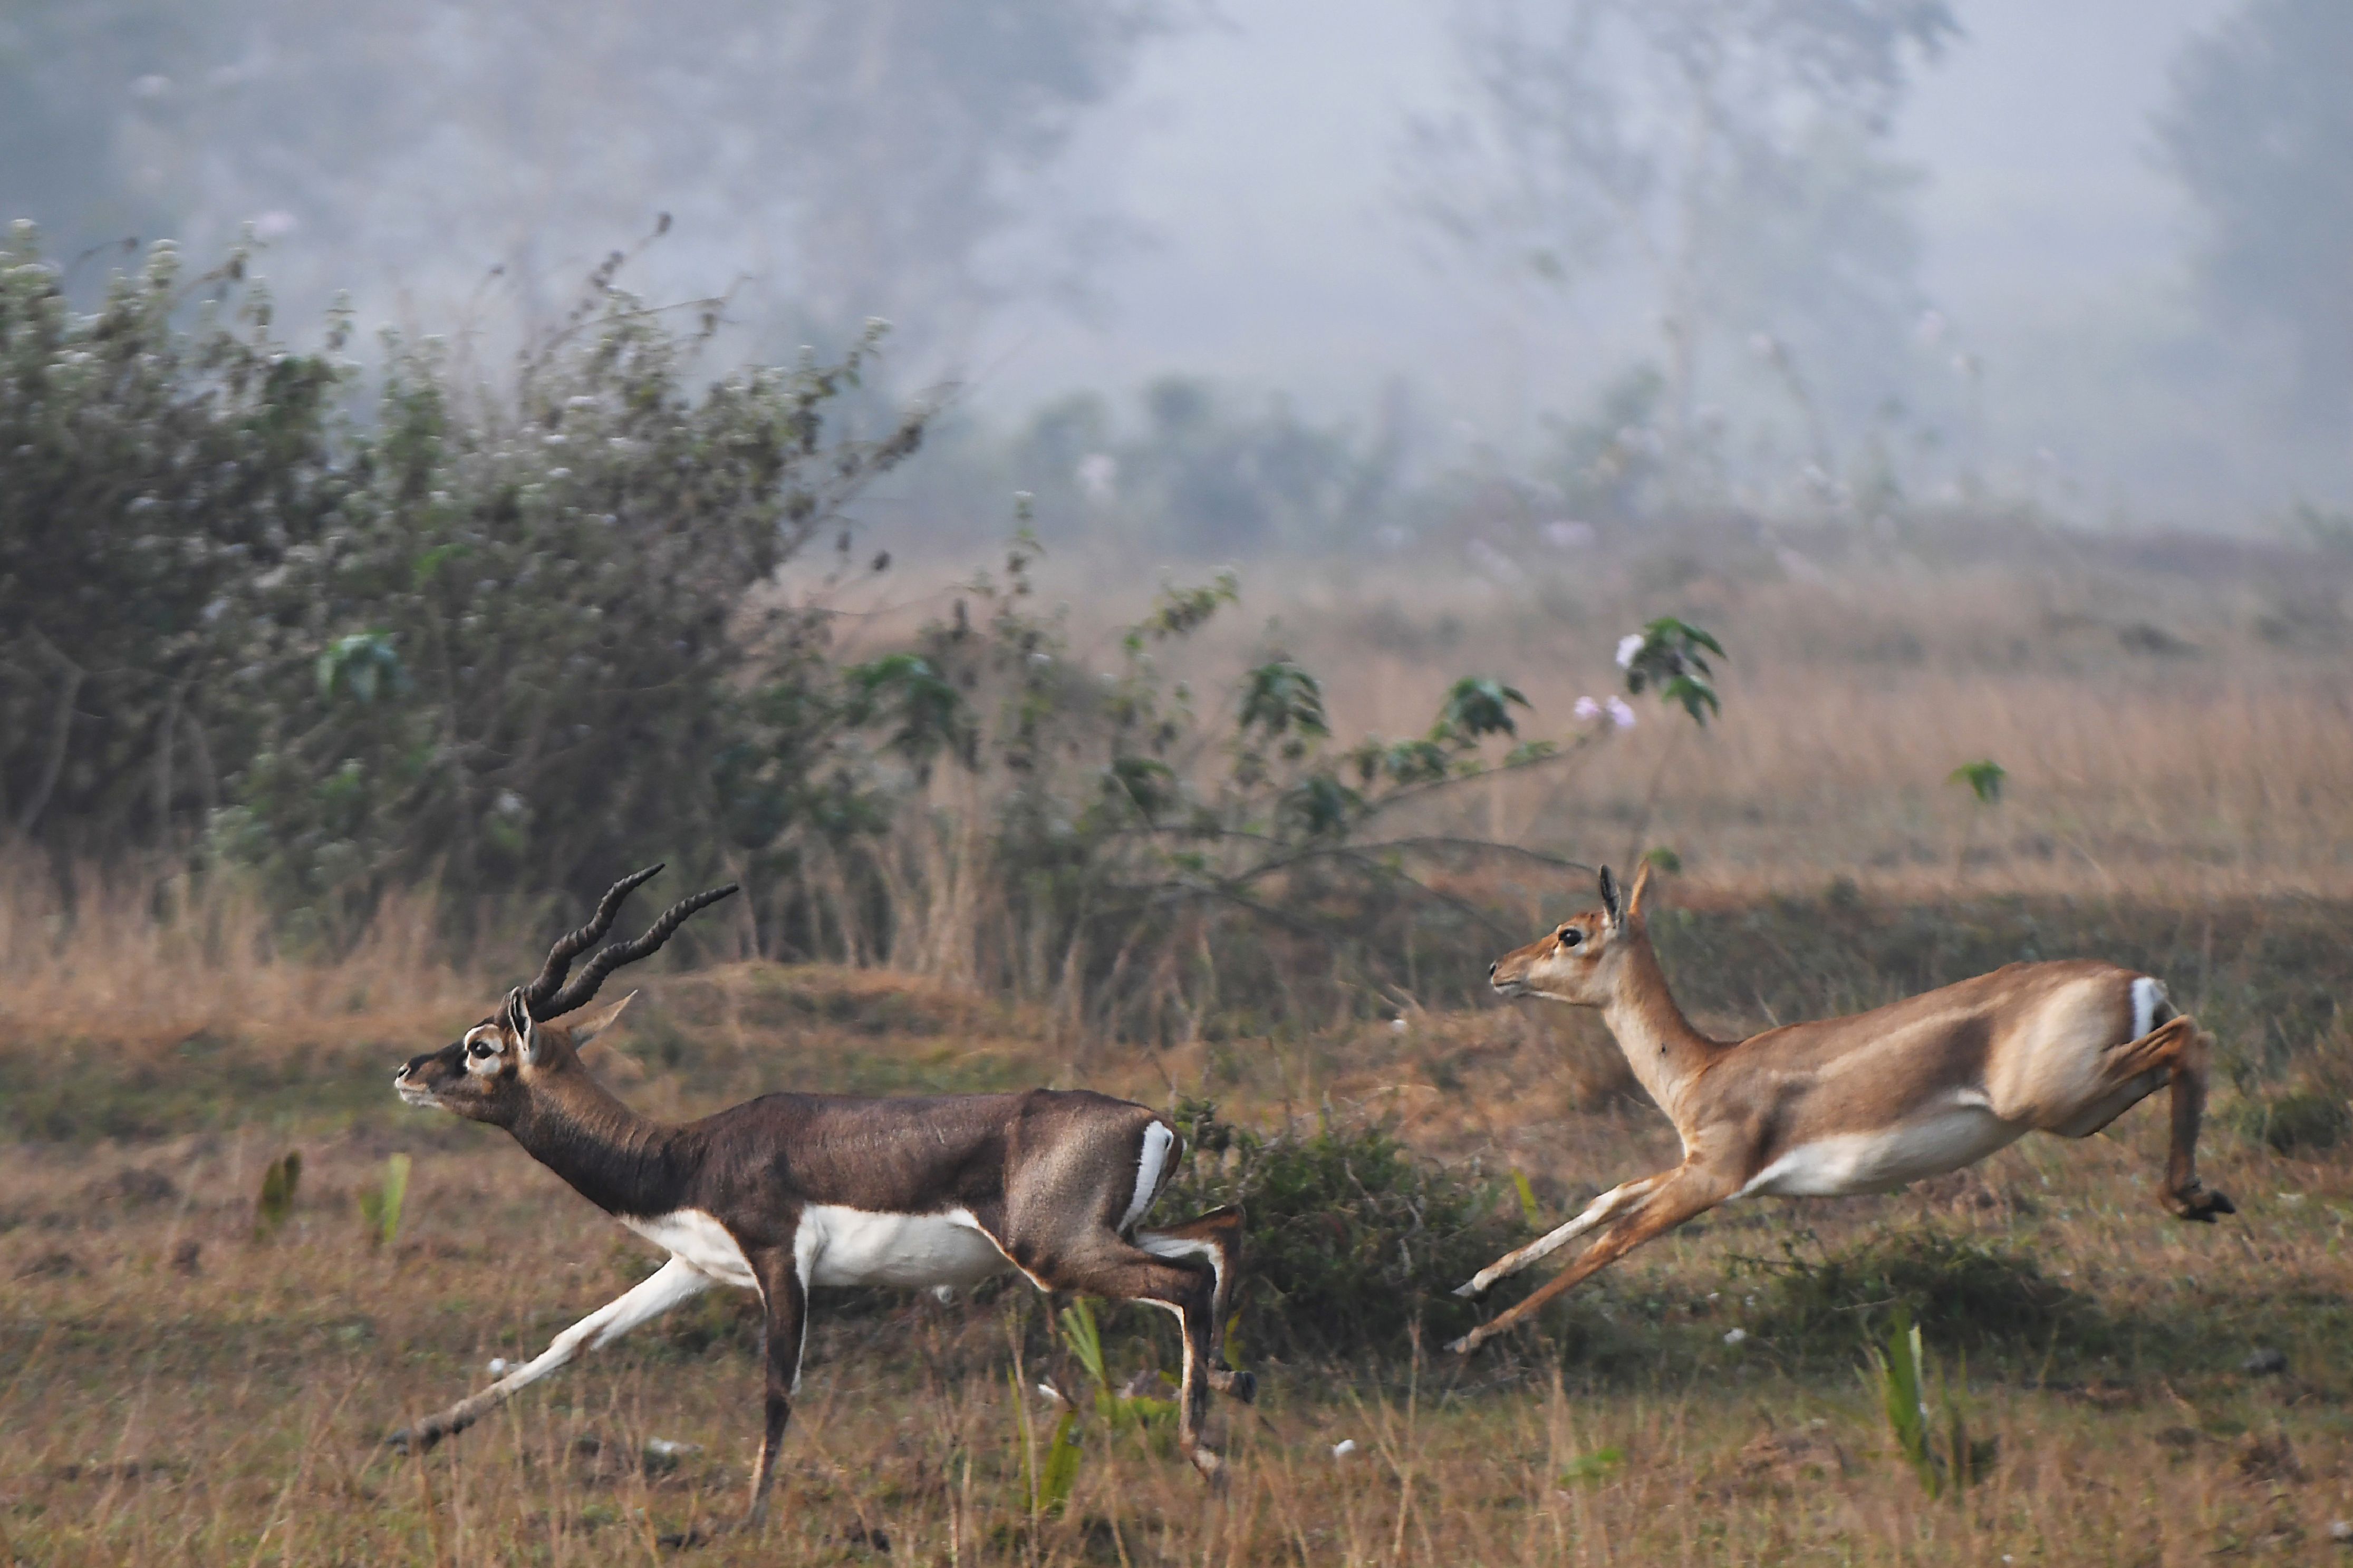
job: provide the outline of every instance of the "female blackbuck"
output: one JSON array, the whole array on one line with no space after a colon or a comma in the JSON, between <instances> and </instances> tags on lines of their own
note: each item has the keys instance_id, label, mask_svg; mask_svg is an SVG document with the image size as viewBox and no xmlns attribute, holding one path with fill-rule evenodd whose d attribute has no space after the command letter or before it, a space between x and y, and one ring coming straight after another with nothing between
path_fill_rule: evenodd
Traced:
<instances>
[{"instance_id":1,"label":"female blackbuck","mask_svg":"<svg viewBox=\"0 0 2353 1568\"><path fill-rule=\"evenodd\" d=\"M2235 1208L2224 1194L2201 1187L2194 1163L2211 1043L2190 1018L2175 1011L2158 980L2095 960L2020 963L1863 1014L1781 1026L1735 1043L1711 1040L1692 1028L1672 997L1644 927L1645 865L1622 909L1609 869L1599 872L1601 910L1581 913L1490 966L1492 986L1505 996L1539 996L1599 1009L1637 1078L1674 1124L1684 1151L1678 1167L1610 1189L1567 1224L1483 1269L1457 1292L1471 1297L1591 1230L1600 1234L1577 1260L1516 1306L1449 1347L1466 1353L1641 1244L1729 1199L1758 1194L1824 1196L1882 1193L1978 1162L2032 1130L2087 1138L2161 1085L2171 1084L2171 1149L2159 1199L2179 1218L2207 1222Z\"/></svg>"},{"instance_id":2,"label":"female blackbuck","mask_svg":"<svg viewBox=\"0 0 2353 1568\"><path fill-rule=\"evenodd\" d=\"M603 937L626 896L659 866L617 882L586 925L557 941L539 975L454 1044L408 1060L394 1079L403 1100L500 1126L585 1197L671 1255L651 1277L556 1336L546 1352L481 1391L392 1436L396 1446L428 1446L472 1423L522 1388L718 1283L755 1290L765 1308L766 1426L753 1479L749 1521L761 1517L798 1380L811 1286L957 1287L1016 1268L1039 1287L1157 1304L1179 1317L1184 1348L1178 1446L1206 1475L1220 1462L1198 1439L1209 1387L1250 1400L1255 1381L1225 1366L1220 1334L1240 1260L1241 1214L1226 1207L1169 1228L1135 1228L1175 1171L1183 1149L1176 1131L1145 1107L1081 1090L890 1099L775 1093L678 1127L642 1118L605 1090L583 1067L577 1050L612 1026L629 998L569 1026L553 1022L588 1003L611 970L653 952L692 912L735 891L733 885L693 895L664 912L640 939L603 948L565 984L572 959Z\"/></svg>"}]
</instances>

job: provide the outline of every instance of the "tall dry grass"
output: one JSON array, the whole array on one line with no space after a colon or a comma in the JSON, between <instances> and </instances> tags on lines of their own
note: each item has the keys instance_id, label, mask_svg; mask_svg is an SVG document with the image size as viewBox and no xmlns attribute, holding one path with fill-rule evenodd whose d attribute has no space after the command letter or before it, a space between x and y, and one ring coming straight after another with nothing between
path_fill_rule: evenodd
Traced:
<instances>
[{"instance_id":1,"label":"tall dry grass","mask_svg":"<svg viewBox=\"0 0 2353 1568\"><path fill-rule=\"evenodd\" d=\"M1680 715L1641 703L1639 725L1574 772L1534 773L1451 797L1435 824L1592 860L1658 844L1674 848L1699 887L1740 896L1852 879L1866 889L1912 897L2008 890L2188 900L2268 893L2353 894L2353 626L2346 614L2353 561L2327 552L2184 543L2166 548L2024 533L1945 563L1841 541L1820 551L1826 563L1722 542L1525 558L1501 582L1449 561L1268 563L1244 573L1242 605L1162 658L1171 675L1191 681L1212 729L1229 713L1238 672L1275 649L1294 655L1322 678L1338 736L1419 734L1451 679L1468 672L1509 679L1535 702L1528 733L1562 733L1577 697L1618 689L1611 656L1619 636L1662 613L1700 621L1727 644L1722 718L1701 734ZM1084 560L1060 562L1044 586L1067 593L1076 659L1114 668L1118 629L1149 603L1152 579ZM922 592L860 619L849 647L881 648L945 600ZM1957 766L1983 757L2010 771L2004 800L1987 810L1948 779Z\"/></svg>"},{"instance_id":2,"label":"tall dry grass","mask_svg":"<svg viewBox=\"0 0 2353 1568\"><path fill-rule=\"evenodd\" d=\"M453 1007L483 1006L488 994L481 977L463 968L440 927L438 901L427 889L390 896L354 942L332 952L289 952L270 910L233 879L147 878L82 868L64 888L48 871L18 859L0 863L0 1029L19 1042L90 1040L148 1049L202 1035L269 1044L317 1038L321 1025L363 1014L377 1027L402 1031L447 1024Z\"/></svg>"},{"instance_id":3,"label":"tall dry grass","mask_svg":"<svg viewBox=\"0 0 2353 1568\"><path fill-rule=\"evenodd\" d=\"M1602 862L1662 845L1681 858L1685 899L1742 900L1850 881L1871 894L1923 901L2015 892L2194 904L2220 898L2353 895L2353 623L2345 616L2348 562L2321 552L2125 545L2020 533L1934 564L1897 549L1808 542L1817 557L1710 538L1525 559L1500 580L1442 561L1268 563L1244 574L1243 602L1187 644L1155 647L1155 657L1200 695L1205 769L1213 768L1239 671L1279 648L1323 676L1338 738L1419 733L1451 679L1475 671L1513 680L1535 704L1525 732L1560 734L1578 697L1616 689L1610 653L1622 631L1667 610L1703 622L1727 644L1722 718L1705 729L1645 701L1637 726L1567 763L1449 793L1409 825ZM41 1037L70 1037L103 1015L111 1037L171 1039L197 1032L299 1033L352 1007L437 1016L476 1005L535 951L523 930L456 955L424 891L390 899L368 930L325 959L288 952L264 910L233 883L80 876L70 910L33 867L0 862L0 1024ZM813 841L795 882L759 888L697 930L708 951L817 958L1012 992L1072 1039L1108 1028L1107 989L1185 1037L1221 999L1210 942L1198 931L1117 957L1117 933L1024 922L1008 891L1025 869L997 863L987 833L994 788L947 770L882 840L836 851ZM1066 594L1074 660L1115 668L1119 629L1146 607L1155 581L1084 557L1049 563L1042 590ZM947 612L950 589L885 585L844 608L838 652L855 658L902 645L916 623ZM1578 891L1551 875L1489 866L1441 873L1448 890L1524 925ZM1948 780L1956 765L1982 757L2009 770L2003 800L1986 807ZM797 952L761 948L760 931L794 931Z\"/></svg>"}]
</instances>

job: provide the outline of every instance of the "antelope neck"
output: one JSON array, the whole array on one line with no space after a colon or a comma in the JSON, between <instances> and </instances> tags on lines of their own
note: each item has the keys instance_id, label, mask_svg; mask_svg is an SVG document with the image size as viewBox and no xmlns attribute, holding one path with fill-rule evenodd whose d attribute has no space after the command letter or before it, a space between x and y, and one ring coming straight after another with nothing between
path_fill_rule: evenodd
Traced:
<instances>
[{"instance_id":1,"label":"antelope neck","mask_svg":"<svg viewBox=\"0 0 2353 1568\"><path fill-rule=\"evenodd\" d=\"M1705 1067L1720 1047L1692 1027L1673 998L1648 939L1643 935L1626 954L1627 980L1602 1009L1604 1021L1617 1040L1633 1073L1662 1109L1681 1126L1677 1110L1683 1090Z\"/></svg>"},{"instance_id":2,"label":"antelope neck","mask_svg":"<svg viewBox=\"0 0 2353 1568\"><path fill-rule=\"evenodd\" d=\"M635 1112L575 1067L541 1087L509 1130L528 1153L561 1176L583 1196L608 1214L643 1218L666 1215L686 1205L696 1163L676 1130Z\"/></svg>"}]
</instances>

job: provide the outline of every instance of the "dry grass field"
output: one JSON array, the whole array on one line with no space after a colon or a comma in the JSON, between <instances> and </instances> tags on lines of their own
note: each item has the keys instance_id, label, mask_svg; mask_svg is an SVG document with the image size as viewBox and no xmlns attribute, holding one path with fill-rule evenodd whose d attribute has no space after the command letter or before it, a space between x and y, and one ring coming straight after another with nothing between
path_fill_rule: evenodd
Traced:
<instances>
[{"instance_id":1,"label":"dry grass field","mask_svg":"<svg viewBox=\"0 0 2353 1568\"><path fill-rule=\"evenodd\" d=\"M0 1561L38 1564L656 1563L2353 1563L2353 1141L2275 1137L2275 1111L2353 1095L2353 748L2342 560L2184 544L1843 561L1807 541L1536 563L1510 586L1375 565L1271 574L1187 658L1208 672L1279 645L1326 675L1340 733L1419 730L1446 679L1474 670L1516 680L1552 731L1580 692L1609 690L1616 637L1670 609L1709 626L1731 649L1722 722L1700 733L1654 708L1573 773L1520 778L1453 808L1479 833L1595 860L1663 843L1683 860L1660 925L1668 967L1699 1023L1724 1034L1875 1001L2027 954L2096 953L2149 966L2219 1035L2223 1056L2203 1164L2242 1211L2213 1228L2173 1223L2153 1202L2163 1116L2149 1105L2083 1143L2031 1139L1969 1172L1883 1198L1734 1205L1654 1244L1466 1365L1405 1339L1338 1362L1238 1351L1261 1379L1260 1405L1212 1408L1230 1479L1208 1489L1149 1429L1090 1426L1067 1510L1032 1509L1025 1482L1053 1418L1035 1383L1071 1371L1033 1291L987 1287L952 1307L898 1291L823 1297L776 1505L763 1534L729 1535L757 1437L756 1326L741 1301L710 1296L547 1381L431 1455L401 1458L381 1441L642 1277L649 1253L494 1132L396 1102L391 1067L473 1021L528 960L528 932L453 964L423 900L394 904L348 955L322 963L274 955L264 914L218 888L185 908L132 883L86 887L71 919L23 866L0 888ZM901 973L747 963L659 975L596 1069L643 1110L684 1117L767 1089L955 1089L1082 1083L1159 1104L1207 1095L1238 1125L1373 1119L1453 1173L1521 1173L1543 1217L1673 1158L1672 1132L1626 1086L1591 1021L1501 1004L1319 1028L1213 1029L1157 1047L1087 1038L1050 1011ZM1900 1457L1860 1371L1896 1268L1923 1300L1924 1338L1975 1438L1997 1444L1978 1484L1933 1500ZM1522 877L1463 889L1532 931L1585 891ZM373 1245L357 1206L395 1152L415 1160L398 1237ZM292 1148L305 1160L290 1220L257 1237L263 1166ZM1114 1376L1167 1364L1161 1328L1109 1319ZM1979 756L2010 768L2007 798L1978 807L1946 776ZM1100 575L1103 624L1151 584Z\"/></svg>"},{"instance_id":2,"label":"dry grass field","mask_svg":"<svg viewBox=\"0 0 2353 1568\"><path fill-rule=\"evenodd\" d=\"M1240 667L1278 648L1323 678L1337 736L1419 734L1450 681L1469 672L1510 679L1532 700L1526 733L1567 732L1577 697L1617 689L1611 656L1620 636L1664 613L1698 622L1724 641L1723 715L1706 734L1646 702L1638 726L1572 769L1528 773L1451 811L1488 836L1588 858L1626 858L1640 843L1674 847L1695 886L1746 895L1815 888L1833 875L1906 896L1944 897L1962 888L2172 900L2298 892L2353 897L2353 551L2203 539L2103 540L1978 521L1903 541L1712 532L1566 552L1539 545L1448 558L1258 563L1242 571L1240 603L1165 662L1193 682L1212 715ZM1112 670L1120 625L1143 612L1158 580L1206 581L1206 569L1049 561L1039 591L1067 600L1077 658ZM848 597L847 647L880 647L946 603L944 590L884 579ZM1986 813L1947 780L1956 765L1983 757L2010 770L2003 804Z\"/></svg>"},{"instance_id":3,"label":"dry grass field","mask_svg":"<svg viewBox=\"0 0 2353 1568\"><path fill-rule=\"evenodd\" d=\"M1033 1518L1021 1478L1052 1416L1029 1386L1059 1363L1027 1286L951 1306L891 1291L824 1302L776 1511L762 1536L712 1538L695 1561L1001 1563L2188 1563L2337 1561L2331 1525L2353 1514L2353 1150L2284 1157L2236 1127L2225 1106L2206 1164L2244 1212L2218 1228L2180 1226L2150 1201L2162 1122L2145 1108L2100 1140L2021 1144L1975 1172L1885 1199L1765 1204L1715 1215L1633 1258L1528 1333L1465 1365L1403 1345L1341 1365L1240 1358L1262 1376L1260 1407L1219 1406L1213 1427L1236 1461L1226 1487L1208 1490L1151 1433L1094 1431L1067 1512ZM531 1391L486 1426L413 1459L380 1447L386 1430L470 1387L643 1274L647 1252L493 1132L392 1103L386 1068L470 1016L453 993L429 1027L417 1010L354 1011L303 1038L77 1041L63 1068L131 1116L194 1104L193 1083L216 1085L200 1131L18 1144L1 1154L0 1552L26 1563L604 1562L668 1558L658 1540L725 1521L738 1507L756 1433L755 1325L741 1301L709 1297ZM1021 1014L915 981L749 966L655 983L640 1026L599 1068L642 1107L683 1115L760 1086L969 1089L1076 1078L1164 1102L1169 1081L1220 1084L1237 1118L1273 1120L1306 1098L1390 1109L1414 1142L1457 1163L1478 1155L1524 1170L1550 1211L1672 1157L1672 1136L1648 1108L1569 1109L1560 1081L1566 1041L1500 1007L1219 1063L1213 1047L1066 1060ZM1957 1500L1931 1500L1897 1456L1858 1373L1868 1300L1802 1310L1821 1261L1930 1234L1958 1258L2031 1258L2064 1301L1957 1344L1929 1334L1976 1434L2000 1442L1991 1473ZM366 1240L354 1199L396 1150L417 1160L400 1237L387 1248ZM289 1146L307 1158L294 1219L269 1241L254 1238L261 1166ZM1113 1323L1111 1362L1121 1377L1168 1354L1149 1325ZM692 1446L671 1460L645 1458L653 1438ZM2243 1370L2263 1351L2284 1356L2278 1373ZM90 1063L101 1051L132 1058L124 1075Z\"/></svg>"}]
</instances>

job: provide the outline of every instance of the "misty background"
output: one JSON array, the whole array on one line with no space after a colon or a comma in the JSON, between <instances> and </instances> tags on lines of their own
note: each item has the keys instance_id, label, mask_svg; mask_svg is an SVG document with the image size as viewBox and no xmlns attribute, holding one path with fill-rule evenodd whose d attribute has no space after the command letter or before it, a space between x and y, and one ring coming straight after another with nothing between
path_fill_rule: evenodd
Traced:
<instances>
[{"instance_id":1,"label":"misty background","mask_svg":"<svg viewBox=\"0 0 2353 1568\"><path fill-rule=\"evenodd\" d=\"M1429 529L1397 495L1451 473L1509 477L1567 522L1615 508L1730 504L1761 511L1994 500L2094 527L2263 530L2353 497L2352 16L2327 0L1960 0L1778 7L1721 0L1654 7L1430 0L956 4L292 5L284 0L23 0L0 19L0 214L30 220L83 295L162 236L203 267L251 232L284 334L298 347L347 295L364 354L382 324L503 344L554 322L608 251L633 250L621 281L653 302L724 296L723 363L839 350L869 317L888 318L886 395L956 386L955 409L892 493L930 523L1000 527L1005 489L1038 490L1045 516L1185 487L1179 447L1218 446L1231 497L1196 495L1167 529L1207 552Z\"/></svg>"}]
</instances>

